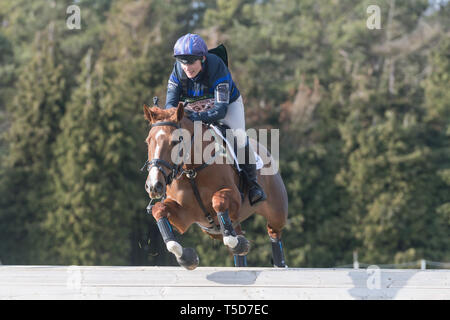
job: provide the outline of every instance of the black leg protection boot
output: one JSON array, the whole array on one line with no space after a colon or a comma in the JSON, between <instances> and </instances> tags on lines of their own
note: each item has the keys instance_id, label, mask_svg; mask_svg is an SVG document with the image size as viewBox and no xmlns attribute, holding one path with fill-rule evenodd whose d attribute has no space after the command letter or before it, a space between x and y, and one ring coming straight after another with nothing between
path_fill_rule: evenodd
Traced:
<instances>
[{"instance_id":1,"label":"black leg protection boot","mask_svg":"<svg viewBox=\"0 0 450 320\"><path fill-rule=\"evenodd\" d=\"M285 258L282 245L281 239L278 239L270 237L270 239L272 246L272 254L273 260L272 260L274 267L279 267L286 268Z\"/></svg>"},{"instance_id":2,"label":"black leg protection boot","mask_svg":"<svg viewBox=\"0 0 450 320\"><path fill-rule=\"evenodd\" d=\"M254 153L251 147L247 137L247 142L245 148L245 163L240 165L246 175L247 181L249 187L248 192L249 201L251 206L261 201L266 200L266 196L261 186L257 183L256 164Z\"/></svg>"}]
</instances>

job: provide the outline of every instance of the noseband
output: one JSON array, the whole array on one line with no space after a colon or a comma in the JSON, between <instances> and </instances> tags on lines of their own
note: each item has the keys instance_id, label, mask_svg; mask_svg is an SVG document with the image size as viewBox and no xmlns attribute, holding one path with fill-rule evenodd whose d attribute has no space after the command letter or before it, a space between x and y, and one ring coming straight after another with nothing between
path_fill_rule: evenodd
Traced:
<instances>
[{"instance_id":1,"label":"noseband","mask_svg":"<svg viewBox=\"0 0 450 320\"><path fill-rule=\"evenodd\" d=\"M172 164L167 161L162 159L155 158L150 161L147 159L144 165L141 169L143 172L146 168L149 172L154 166L162 173L165 179L166 186L171 184L176 177L182 169L183 163L176 165ZM164 121L166 122L161 122L155 123L150 126L150 131L153 127L162 126L171 126L179 129L182 127L178 123L169 121ZM170 173L167 175L162 167L165 167L170 170ZM183 139L180 137L180 141Z\"/></svg>"}]
</instances>

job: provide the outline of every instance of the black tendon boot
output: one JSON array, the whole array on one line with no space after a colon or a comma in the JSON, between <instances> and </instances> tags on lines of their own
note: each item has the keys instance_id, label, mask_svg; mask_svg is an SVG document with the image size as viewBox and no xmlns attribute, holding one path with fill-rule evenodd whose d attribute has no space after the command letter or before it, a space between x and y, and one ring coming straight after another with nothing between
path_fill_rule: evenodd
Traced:
<instances>
[{"instance_id":1,"label":"black tendon boot","mask_svg":"<svg viewBox=\"0 0 450 320\"><path fill-rule=\"evenodd\" d=\"M248 185L249 186L248 190L248 194L250 205L252 206L258 202L266 200L266 196L261 186L257 183L256 164L255 156L249 142L248 137L247 138L247 142L245 146L245 163L241 164L240 165L244 172L246 176Z\"/></svg>"}]
</instances>

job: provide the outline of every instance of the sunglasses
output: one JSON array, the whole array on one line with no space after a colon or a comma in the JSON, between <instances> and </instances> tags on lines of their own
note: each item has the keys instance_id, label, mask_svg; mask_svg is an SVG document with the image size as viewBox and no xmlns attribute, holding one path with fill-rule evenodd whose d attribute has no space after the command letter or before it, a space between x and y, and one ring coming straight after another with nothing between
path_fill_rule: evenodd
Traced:
<instances>
[{"instance_id":1,"label":"sunglasses","mask_svg":"<svg viewBox=\"0 0 450 320\"><path fill-rule=\"evenodd\" d=\"M190 65L195 63L195 61L203 59L200 57L193 56L189 56L187 57L177 57L176 60L182 64L186 65Z\"/></svg>"}]
</instances>

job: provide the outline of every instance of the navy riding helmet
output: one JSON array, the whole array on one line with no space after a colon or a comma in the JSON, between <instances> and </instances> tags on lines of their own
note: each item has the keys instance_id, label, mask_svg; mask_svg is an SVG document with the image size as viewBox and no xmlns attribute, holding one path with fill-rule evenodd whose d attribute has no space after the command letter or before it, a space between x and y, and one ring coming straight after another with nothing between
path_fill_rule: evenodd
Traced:
<instances>
[{"instance_id":1,"label":"navy riding helmet","mask_svg":"<svg viewBox=\"0 0 450 320\"><path fill-rule=\"evenodd\" d=\"M207 45L203 39L199 35L193 34L188 33L178 39L174 47L174 57L179 60L183 60L186 62L190 62L193 60L198 59L206 55L208 51Z\"/></svg>"}]
</instances>

